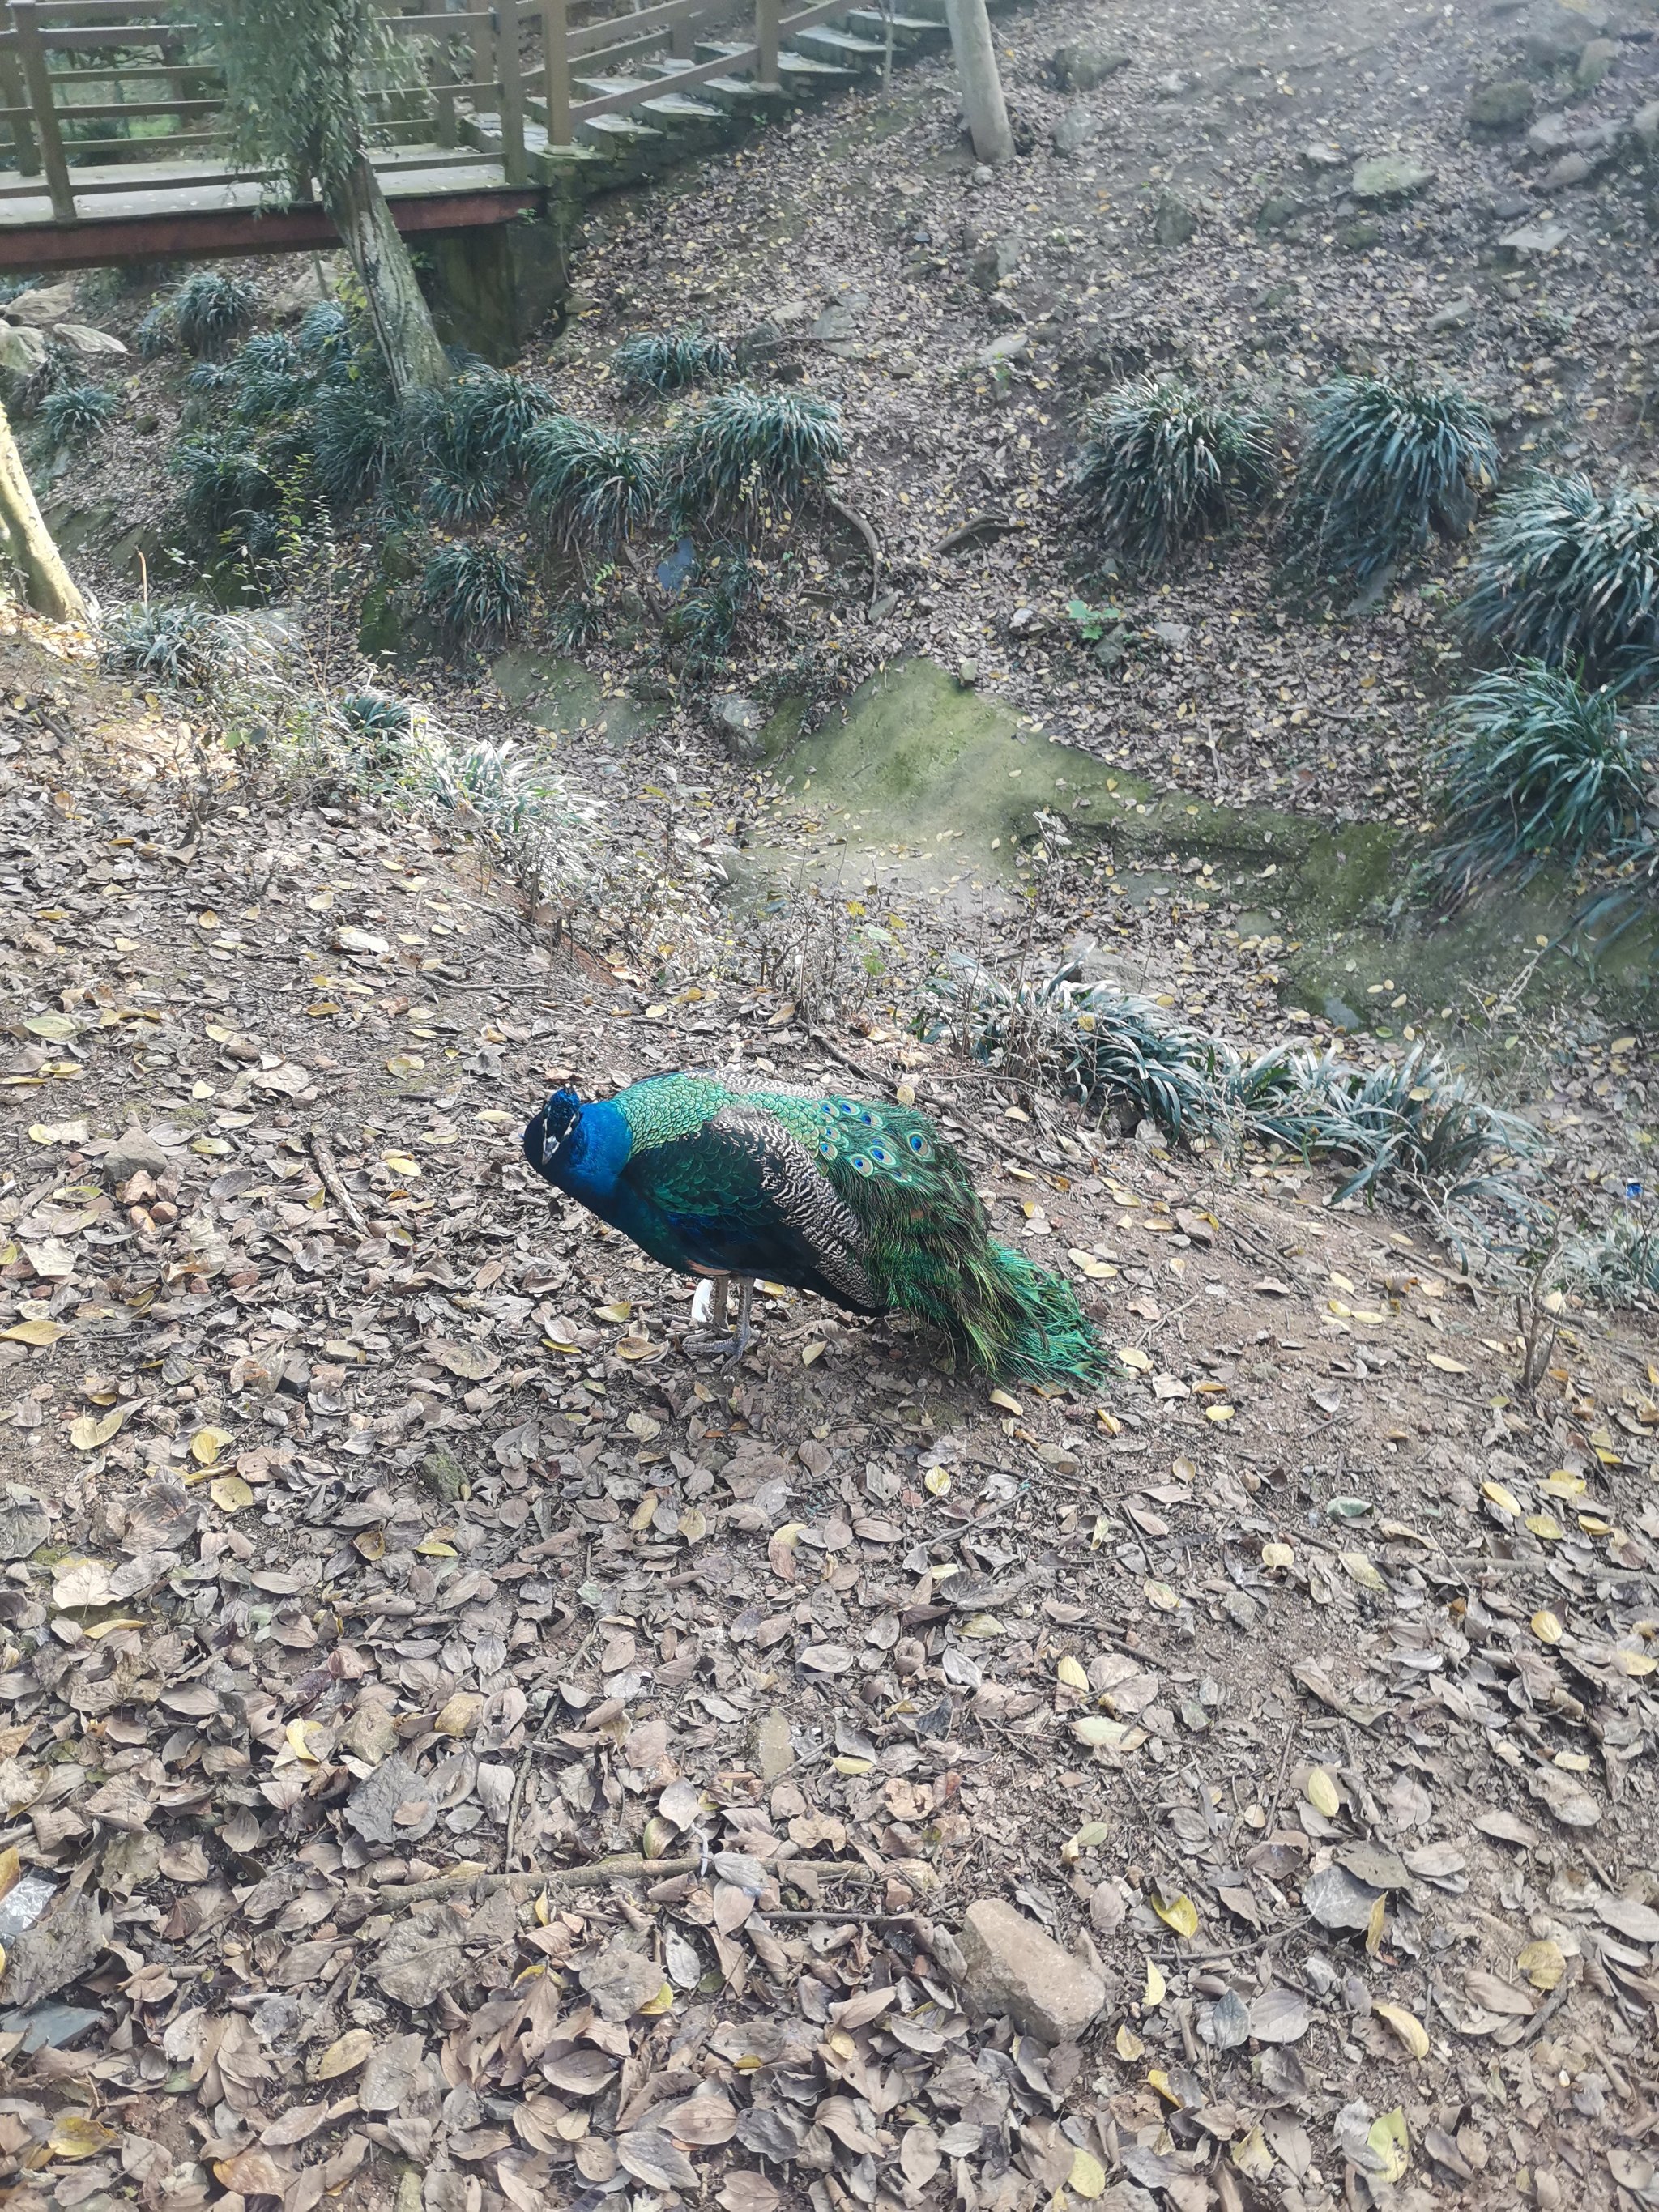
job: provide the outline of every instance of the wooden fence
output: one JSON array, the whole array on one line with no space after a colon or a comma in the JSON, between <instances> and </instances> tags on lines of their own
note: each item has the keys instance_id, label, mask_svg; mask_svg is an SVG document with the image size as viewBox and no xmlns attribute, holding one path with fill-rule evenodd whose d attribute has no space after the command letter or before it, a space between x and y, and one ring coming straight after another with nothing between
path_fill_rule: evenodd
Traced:
<instances>
[{"instance_id":1,"label":"wooden fence","mask_svg":"<svg viewBox=\"0 0 1659 2212\"><path fill-rule=\"evenodd\" d=\"M496 157L507 185L529 185L540 147L569 147L584 123L721 77L745 77L757 88L777 87L783 42L799 32L844 15L855 0L826 0L785 15L782 0L752 0L752 21L739 0L676 0L573 23L569 0L468 0L468 4L384 16L384 61L368 86L378 172L471 167ZM80 197L276 180L262 172L231 167L223 123L224 76L188 0L11 0L0 6L0 122L10 137L9 161L0 145L0 201L48 195L56 222L77 221ZM698 48L718 39L719 53L699 62Z\"/></svg>"}]
</instances>

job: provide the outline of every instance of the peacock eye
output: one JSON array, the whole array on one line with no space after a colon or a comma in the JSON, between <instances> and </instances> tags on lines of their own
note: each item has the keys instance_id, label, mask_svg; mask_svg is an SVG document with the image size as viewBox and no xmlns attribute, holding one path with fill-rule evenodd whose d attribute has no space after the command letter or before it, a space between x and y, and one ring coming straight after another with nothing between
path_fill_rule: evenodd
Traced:
<instances>
[{"instance_id":1,"label":"peacock eye","mask_svg":"<svg viewBox=\"0 0 1659 2212\"><path fill-rule=\"evenodd\" d=\"M850 1156L850 1164L860 1176L867 1178L872 1176L875 1170L872 1159L861 1153L855 1153Z\"/></svg>"},{"instance_id":2,"label":"peacock eye","mask_svg":"<svg viewBox=\"0 0 1659 2212\"><path fill-rule=\"evenodd\" d=\"M871 1156L877 1164L884 1168L894 1165L894 1156L883 1145L876 1144L871 1146Z\"/></svg>"},{"instance_id":3,"label":"peacock eye","mask_svg":"<svg viewBox=\"0 0 1659 2212\"><path fill-rule=\"evenodd\" d=\"M922 1157L926 1151L926 1140L918 1133L912 1133L908 1139L909 1147L913 1153L919 1158Z\"/></svg>"},{"instance_id":4,"label":"peacock eye","mask_svg":"<svg viewBox=\"0 0 1659 2212\"><path fill-rule=\"evenodd\" d=\"M820 1157L827 1161L834 1161L838 1156L837 1147L826 1137L821 1139L817 1148Z\"/></svg>"}]
</instances>

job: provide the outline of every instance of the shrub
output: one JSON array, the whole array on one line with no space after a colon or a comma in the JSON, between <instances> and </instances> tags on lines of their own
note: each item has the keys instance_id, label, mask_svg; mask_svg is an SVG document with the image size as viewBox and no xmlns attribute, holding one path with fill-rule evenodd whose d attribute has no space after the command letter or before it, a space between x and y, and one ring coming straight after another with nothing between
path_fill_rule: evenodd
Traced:
<instances>
[{"instance_id":1,"label":"shrub","mask_svg":"<svg viewBox=\"0 0 1659 2212\"><path fill-rule=\"evenodd\" d=\"M319 302L307 310L295 332L295 350L310 363L335 367L349 362L355 351L350 324L345 311L332 301Z\"/></svg>"},{"instance_id":2,"label":"shrub","mask_svg":"<svg viewBox=\"0 0 1659 2212\"><path fill-rule=\"evenodd\" d=\"M413 712L406 703L376 690L368 689L346 696L341 702L341 712L349 726L365 735L382 738L406 736L413 726Z\"/></svg>"},{"instance_id":3,"label":"shrub","mask_svg":"<svg viewBox=\"0 0 1659 2212\"><path fill-rule=\"evenodd\" d=\"M217 550L240 550L257 562L274 551L282 495L279 483L261 461L243 447L212 438L181 441L169 464L183 483L182 506L186 527L202 546Z\"/></svg>"},{"instance_id":4,"label":"shrub","mask_svg":"<svg viewBox=\"0 0 1659 2212\"><path fill-rule=\"evenodd\" d=\"M537 424L557 412L552 393L538 382L486 366L470 369L452 386L426 397L430 410L424 428L427 442L435 459L460 473L493 469L516 474L523 465L525 441Z\"/></svg>"},{"instance_id":5,"label":"shrub","mask_svg":"<svg viewBox=\"0 0 1659 2212\"><path fill-rule=\"evenodd\" d=\"M153 306L140 320L136 333L137 348L141 359L147 361L158 359L168 351L177 340L172 304L163 302Z\"/></svg>"},{"instance_id":6,"label":"shrub","mask_svg":"<svg viewBox=\"0 0 1659 2212\"><path fill-rule=\"evenodd\" d=\"M316 484L323 497L344 507L356 504L396 480L406 452L406 430L391 394L377 378L362 377L325 386L317 395L311 413Z\"/></svg>"},{"instance_id":7,"label":"shrub","mask_svg":"<svg viewBox=\"0 0 1659 2212\"><path fill-rule=\"evenodd\" d=\"M1224 526L1239 507L1261 497L1272 482L1275 449L1270 424L1258 413L1213 402L1179 380L1142 377L1125 385L1089 410L1075 478L1076 485L1109 547L1134 568L1154 568L1165 563L1182 542L1202 532Z\"/></svg>"},{"instance_id":8,"label":"shrub","mask_svg":"<svg viewBox=\"0 0 1659 2212\"><path fill-rule=\"evenodd\" d=\"M62 447L77 447L88 442L104 429L120 405L117 395L104 387L85 383L65 386L46 396L40 403L39 415L54 444Z\"/></svg>"},{"instance_id":9,"label":"shrub","mask_svg":"<svg viewBox=\"0 0 1659 2212\"><path fill-rule=\"evenodd\" d=\"M517 626L527 604L528 585L525 569L510 556L493 547L464 540L443 547L427 564L419 589L422 611L442 635L452 641L494 639Z\"/></svg>"},{"instance_id":10,"label":"shrub","mask_svg":"<svg viewBox=\"0 0 1659 2212\"><path fill-rule=\"evenodd\" d=\"M258 305L256 289L244 281L209 271L198 271L185 281L171 302L172 331L185 351L198 357L217 358L252 325Z\"/></svg>"},{"instance_id":11,"label":"shrub","mask_svg":"<svg viewBox=\"0 0 1659 2212\"><path fill-rule=\"evenodd\" d=\"M729 653L742 618L759 592L760 573L742 546L727 544L699 560L695 585L671 612L667 626L671 635L685 647L689 667L724 659Z\"/></svg>"},{"instance_id":12,"label":"shrub","mask_svg":"<svg viewBox=\"0 0 1659 2212\"><path fill-rule=\"evenodd\" d=\"M1083 987L1065 969L1041 981L1004 981L967 956L952 956L933 989L951 1006L928 1035L948 1036L998 1070L1057 1089L1096 1117L1111 1111L1127 1126L1148 1117L1176 1141L1202 1134L1273 1141L1308 1158L1332 1157L1354 1167L1334 1202L1396 1182L1413 1196L1443 1206L1486 1200L1521 1212L1528 1204L1511 1171L1538 1144L1532 1125L1486 1104L1419 1046L1403 1060L1365 1071L1331 1051L1322 1055L1282 1048L1247 1064L1228 1043L1172 1020L1152 1002L1104 986Z\"/></svg>"},{"instance_id":13,"label":"shrub","mask_svg":"<svg viewBox=\"0 0 1659 2212\"><path fill-rule=\"evenodd\" d=\"M1620 489L1601 495L1583 474L1559 478L1539 471L1498 501L1473 556L1473 586L1462 614L1471 636L1510 654L1581 669L1587 681L1642 692L1659 684L1659 502L1644 490Z\"/></svg>"},{"instance_id":14,"label":"shrub","mask_svg":"<svg viewBox=\"0 0 1659 2212\"><path fill-rule=\"evenodd\" d=\"M1387 568L1421 551L1435 528L1453 535L1468 527L1478 494L1495 483L1500 458L1490 420L1482 406L1455 392L1373 377L1339 375L1315 394L1287 526L1296 559L1312 573L1364 590Z\"/></svg>"},{"instance_id":15,"label":"shrub","mask_svg":"<svg viewBox=\"0 0 1659 2212\"><path fill-rule=\"evenodd\" d=\"M480 741L459 751L431 748L422 763L420 793L434 810L458 817L488 848L496 863L514 881L533 908L556 896L568 908L593 878L598 816L592 804L568 793L550 761L501 742Z\"/></svg>"},{"instance_id":16,"label":"shrub","mask_svg":"<svg viewBox=\"0 0 1659 2212\"><path fill-rule=\"evenodd\" d=\"M762 392L739 385L708 400L678 426L673 436L671 458L676 505L682 515L695 520L720 517L781 518L827 484L830 468L845 458L845 441L835 404L807 395Z\"/></svg>"},{"instance_id":17,"label":"shrub","mask_svg":"<svg viewBox=\"0 0 1659 2212\"><path fill-rule=\"evenodd\" d=\"M1583 1239L1569 1245L1565 1255L1565 1272L1598 1300L1615 1307L1659 1303L1659 1230L1629 1218L1613 1223L1597 1237Z\"/></svg>"},{"instance_id":18,"label":"shrub","mask_svg":"<svg viewBox=\"0 0 1659 2212\"><path fill-rule=\"evenodd\" d=\"M661 332L645 334L623 343L612 358L612 373L625 391L636 394L668 395L700 386L718 386L730 381L738 373L738 360L730 348L719 338L708 337L694 326L682 326Z\"/></svg>"},{"instance_id":19,"label":"shrub","mask_svg":"<svg viewBox=\"0 0 1659 2212\"><path fill-rule=\"evenodd\" d=\"M1466 887L1479 879L1523 863L1529 876L1547 854L1572 867L1590 854L1611 850L1641 814L1653 768L1654 738L1641 740L1633 724L1621 719L1614 695L1606 690L1588 690L1571 674L1535 661L1487 676L1449 706L1442 763L1448 802L1444 866Z\"/></svg>"},{"instance_id":20,"label":"shrub","mask_svg":"<svg viewBox=\"0 0 1659 2212\"><path fill-rule=\"evenodd\" d=\"M110 665L183 689L206 689L235 659L235 633L222 614L204 606L183 602L165 605L153 604L131 609L112 624L105 644Z\"/></svg>"},{"instance_id":21,"label":"shrub","mask_svg":"<svg viewBox=\"0 0 1659 2212\"><path fill-rule=\"evenodd\" d=\"M566 548L598 551L612 550L656 515L661 502L664 479L659 447L626 430L610 430L557 413L537 424L524 441L525 471L530 485L532 517Z\"/></svg>"}]
</instances>

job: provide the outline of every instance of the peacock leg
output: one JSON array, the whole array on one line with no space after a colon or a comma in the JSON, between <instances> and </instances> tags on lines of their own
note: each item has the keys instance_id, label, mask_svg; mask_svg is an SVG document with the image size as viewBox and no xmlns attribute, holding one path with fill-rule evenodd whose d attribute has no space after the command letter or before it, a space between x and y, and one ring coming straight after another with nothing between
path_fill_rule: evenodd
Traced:
<instances>
[{"instance_id":1,"label":"peacock leg","mask_svg":"<svg viewBox=\"0 0 1659 2212\"><path fill-rule=\"evenodd\" d=\"M736 1363L741 1360L752 1341L750 1318L754 1286L753 1279L741 1278L738 1328L736 1335L714 1348L714 1356Z\"/></svg>"},{"instance_id":2,"label":"peacock leg","mask_svg":"<svg viewBox=\"0 0 1659 2212\"><path fill-rule=\"evenodd\" d=\"M728 1326L727 1307L730 1277L722 1273L712 1279L708 1318L711 1333L723 1336Z\"/></svg>"}]
</instances>

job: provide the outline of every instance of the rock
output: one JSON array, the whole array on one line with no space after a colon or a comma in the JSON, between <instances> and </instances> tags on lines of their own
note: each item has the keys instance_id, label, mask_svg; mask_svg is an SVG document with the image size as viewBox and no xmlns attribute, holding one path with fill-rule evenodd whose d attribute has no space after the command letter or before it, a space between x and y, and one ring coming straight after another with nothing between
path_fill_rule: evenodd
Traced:
<instances>
[{"instance_id":1,"label":"rock","mask_svg":"<svg viewBox=\"0 0 1659 2212\"><path fill-rule=\"evenodd\" d=\"M1300 149L1298 157L1304 166L1316 172L1328 172L1343 167L1346 158L1336 147L1326 142L1312 142Z\"/></svg>"},{"instance_id":2,"label":"rock","mask_svg":"<svg viewBox=\"0 0 1659 2212\"><path fill-rule=\"evenodd\" d=\"M1077 2042L1104 2005L1107 1991L1100 1976L1056 1943L1036 1923L1000 1899L980 1899L969 1906L958 1940L967 1974L963 1992L971 2008L983 2014L1007 2014L1020 2028L1052 2045Z\"/></svg>"},{"instance_id":3,"label":"rock","mask_svg":"<svg viewBox=\"0 0 1659 2212\"><path fill-rule=\"evenodd\" d=\"M1103 127L1102 118L1086 102L1076 101L1067 107L1052 129L1052 143L1056 152L1066 157L1074 156L1099 137Z\"/></svg>"},{"instance_id":4,"label":"rock","mask_svg":"<svg viewBox=\"0 0 1659 2212\"><path fill-rule=\"evenodd\" d=\"M1177 247L1190 241L1197 233L1198 216L1191 206L1177 195L1166 193L1159 203L1153 217L1153 234L1158 244L1167 248Z\"/></svg>"},{"instance_id":5,"label":"rock","mask_svg":"<svg viewBox=\"0 0 1659 2212\"><path fill-rule=\"evenodd\" d=\"M1569 234L1565 228L1555 223L1541 222L1522 226L1502 234L1497 241L1500 248L1517 258L1540 257L1553 252L1566 241Z\"/></svg>"},{"instance_id":6,"label":"rock","mask_svg":"<svg viewBox=\"0 0 1659 2212\"><path fill-rule=\"evenodd\" d=\"M1030 349L1031 340L1030 330L1024 328L1000 335L978 351L975 356L976 364L984 368L994 368L1024 356Z\"/></svg>"},{"instance_id":7,"label":"rock","mask_svg":"<svg viewBox=\"0 0 1659 2212\"><path fill-rule=\"evenodd\" d=\"M1191 625L1177 621L1155 622L1149 625L1149 634L1171 651L1183 651L1191 636Z\"/></svg>"},{"instance_id":8,"label":"rock","mask_svg":"<svg viewBox=\"0 0 1659 2212\"><path fill-rule=\"evenodd\" d=\"M1533 202L1526 193L1518 191L1501 191L1492 195L1486 204L1483 212L1488 220L1504 222L1512 222L1531 212Z\"/></svg>"},{"instance_id":9,"label":"rock","mask_svg":"<svg viewBox=\"0 0 1659 2212\"><path fill-rule=\"evenodd\" d=\"M1017 234L1007 233L992 239L981 240L974 244L970 251L969 270L970 283L988 295L1015 273L1020 263L1022 241Z\"/></svg>"},{"instance_id":10,"label":"rock","mask_svg":"<svg viewBox=\"0 0 1659 2212\"><path fill-rule=\"evenodd\" d=\"M740 694L729 694L714 700L710 711L715 731L730 751L739 757L751 757L755 753L768 717L764 709L755 699Z\"/></svg>"},{"instance_id":11,"label":"rock","mask_svg":"<svg viewBox=\"0 0 1659 2212\"><path fill-rule=\"evenodd\" d=\"M169 1157L155 1139L135 1125L110 1143L100 1164L110 1184L119 1188L141 1170L156 1177L166 1173L170 1164Z\"/></svg>"},{"instance_id":12,"label":"rock","mask_svg":"<svg viewBox=\"0 0 1659 2212\"><path fill-rule=\"evenodd\" d=\"M1615 143L1618 127L1611 123L1575 125L1565 114L1558 111L1540 118L1527 132L1527 149L1535 155L1549 158L1571 149L1590 155L1607 151Z\"/></svg>"},{"instance_id":13,"label":"rock","mask_svg":"<svg viewBox=\"0 0 1659 2212\"><path fill-rule=\"evenodd\" d=\"M1128 66L1133 57L1121 48L1078 41L1060 46L1050 58L1049 68L1054 80L1062 90L1080 92L1092 89Z\"/></svg>"},{"instance_id":14,"label":"rock","mask_svg":"<svg viewBox=\"0 0 1659 2212\"><path fill-rule=\"evenodd\" d=\"M844 301L836 301L826 307L813 322L808 335L816 341L828 344L842 343L855 337L858 329L857 319L850 306Z\"/></svg>"},{"instance_id":15,"label":"rock","mask_svg":"<svg viewBox=\"0 0 1659 2212\"><path fill-rule=\"evenodd\" d=\"M86 325L66 321L57 325L54 335L77 352L88 356L125 356L128 350L125 343L112 334Z\"/></svg>"},{"instance_id":16,"label":"rock","mask_svg":"<svg viewBox=\"0 0 1659 2212\"><path fill-rule=\"evenodd\" d=\"M1583 183L1594 174L1594 166L1586 155L1577 151L1570 151L1559 157L1543 174L1540 181L1543 190L1551 191Z\"/></svg>"},{"instance_id":17,"label":"rock","mask_svg":"<svg viewBox=\"0 0 1659 2212\"><path fill-rule=\"evenodd\" d=\"M1434 182L1435 171L1413 157L1401 153L1372 157L1357 165L1350 190L1356 199L1366 204L1376 204L1413 198Z\"/></svg>"},{"instance_id":18,"label":"rock","mask_svg":"<svg viewBox=\"0 0 1659 2212\"><path fill-rule=\"evenodd\" d=\"M1535 103L1534 89L1524 79L1510 78L1487 84L1477 90L1471 99L1467 112L1469 125L1486 131L1502 132L1524 128L1530 120Z\"/></svg>"},{"instance_id":19,"label":"rock","mask_svg":"<svg viewBox=\"0 0 1659 2212\"><path fill-rule=\"evenodd\" d=\"M66 282L51 287L37 286L4 304L3 313L9 320L45 328L55 325L72 313L75 302L74 285Z\"/></svg>"},{"instance_id":20,"label":"rock","mask_svg":"<svg viewBox=\"0 0 1659 2212\"><path fill-rule=\"evenodd\" d=\"M1362 219L1344 226L1337 234L1337 242L1346 252L1366 252L1379 243L1384 235L1383 225L1373 219Z\"/></svg>"},{"instance_id":21,"label":"rock","mask_svg":"<svg viewBox=\"0 0 1659 2212\"><path fill-rule=\"evenodd\" d=\"M30 326L0 325L0 370L20 378L27 378L36 373L46 361L47 351L46 341L41 331Z\"/></svg>"},{"instance_id":22,"label":"rock","mask_svg":"<svg viewBox=\"0 0 1659 2212\"><path fill-rule=\"evenodd\" d=\"M1255 218L1256 228L1261 232L1271 232L1285 228L1307 211L1307 203L1297 196L1285 191L1274 195L1263 204Z\"/></svg>"},{"instance_id":23,"label":"rock","mask_svg":"<svg viewBox=\"0 0 1659 2212\"><path fill-rule=\"evenodd\" d=\"M1639 152L1650 161L1659 156L1659 99L1647 103L1635 112L1630 125L1632 137Z\"/></svg>"},{"instance_id":24,"label":"rock","mask_svg":"<svg viewBox=\"0 0 1659 2212\"><path fill-rule=\"evenodd\" d=\"M1620 57L1620 47L1615 40L1597 37L1590 40L1583 48L1574 71L1574 88L1582 94L1595 90L1611 72Z\"/></svg>"},{"instance_id":25,"label":"rock","mask_svg":"<svg viewBox=\"0 0 1659 2212\"><path fill-rule=\"evenodd\" d=\"M1465 327L1474 321L1476 313L1476 303L1472 295L1465 292L1442 307L1429 318L1426 326L1429 332L1433 333Z\"/></svg>"}]
</instances>

